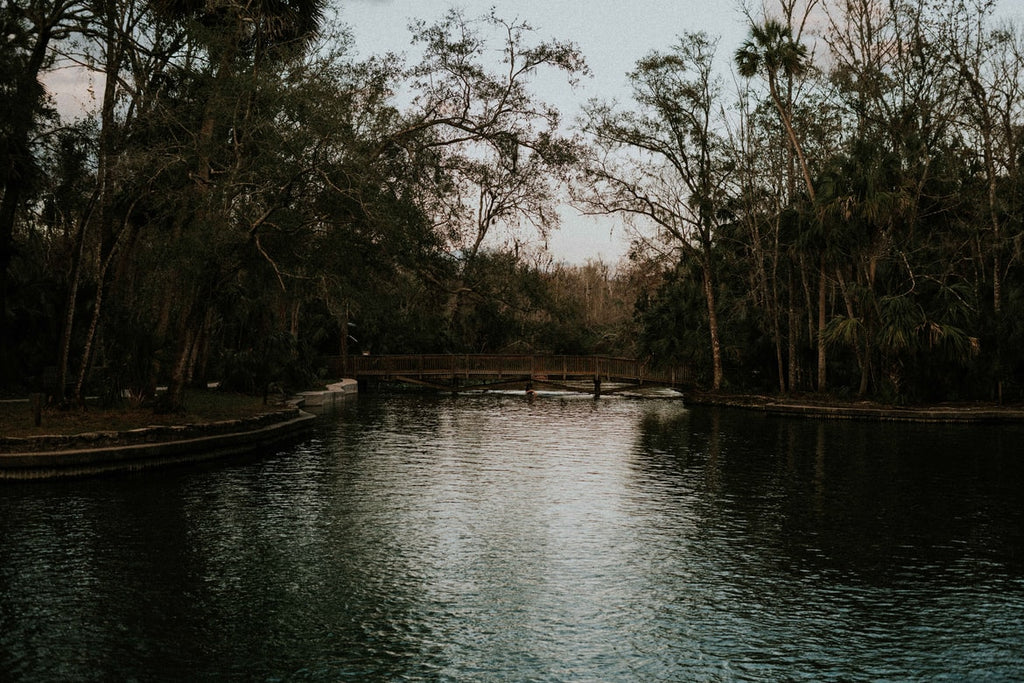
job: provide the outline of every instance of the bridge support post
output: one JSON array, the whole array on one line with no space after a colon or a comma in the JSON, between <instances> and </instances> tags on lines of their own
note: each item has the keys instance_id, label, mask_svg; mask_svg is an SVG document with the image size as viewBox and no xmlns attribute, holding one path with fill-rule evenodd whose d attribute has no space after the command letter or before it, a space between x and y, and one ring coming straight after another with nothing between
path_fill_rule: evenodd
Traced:
<instances>
[{"instance_id":1,"label":"bridge support post","mask_svg":"<svg viewBox=\"0 0 1024 683\"><path fill-rule=\"evenodd\" d=\"M600 398L601 394L601 380L600 376L595 376L593 380L594 386L594 398Z\"/></svg>"}]
</instances>

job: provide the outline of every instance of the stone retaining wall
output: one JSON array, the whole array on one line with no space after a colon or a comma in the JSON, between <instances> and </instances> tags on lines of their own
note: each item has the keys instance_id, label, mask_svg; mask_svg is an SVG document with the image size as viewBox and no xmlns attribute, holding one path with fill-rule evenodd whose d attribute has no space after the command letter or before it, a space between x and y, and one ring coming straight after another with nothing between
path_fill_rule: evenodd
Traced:
<instances>
[{"instance_id":1,"label":"stone retaining wall","mask_svg":"<svg viewBox=\"0 0 1024 683\"><path fill-rule=\"evenodd\" d=\"M881 405L864 401L856 403L825 403L795 399L782 400L764 396L748 395L695 394L685 397L688 404L739 408L759 411L771 415L837 420L864 420L888 422L904 422L970 424L1017 423L1024 422L1024 410L1019 407L1009 407L978 404L946 405L911 407Z\"/></svg>"},{"instance_id":2,"label":"stone retaining wall","mask_svg":"<svg viewBox=\"0 0 1024 683\"><path fill-rule=\"evenodd\" d=\"M356 380L342 380L319 391L303 392L295 397L288 408L251 417L210 423L167 426L150 426L131 430L34 437L0 437L0 480L37 479L80 476L119 471L130 471L172 464L196 462L267 449L295 437L313 425L317 415L304 411L303 406L316 413L330 412L343 400L357 394Z\"/></svg>"},{"instance_id":3,"label":"stone retaining wall","mask_svg":"<svg viewBox=\"0 0 1024 683\"><path fill-rule=\"evenodd\" d=\"M40 443L35 450L0 453L0 479L36 479L80 476L119 471L131 471L173 464L198 462L215 458L245 454L272 447L295 437L312 426L316 416L295 408L253 418L220 422L207 425L187 425L179 427L153 427L123 432L78 435L74 437L45 437L41 439L52 446L59 443L58 448L48 450Z\"/></svg>"},{"instance_id":4,"label":"stone retaining wall","mask_svg":"<svg viewBox=\"0 0 1024 683\"><path fill-rule=\"evenodd\" d=\"M332 410L345 400L357 394L358 388L356 380L344 379L336 383L328 385L324 390L301 392L296 396L297 404L314 412Z\"/></svg>"},{"instance_id":5,"label":"stone retaining wall","mask_svg":"<svg viewBox=\"0 0 1024 683\"><path fill-rule=\"evenodd\" d=\"M20 453L107 448L194 438L247 431L297 418L301 411L297 405L287 408L250 417L202 424L164 425L149 426L130 430L90 432L68 435L51 435L28 437L0 437L0 457L10 453Z\"/></svg>"}]
</instances>

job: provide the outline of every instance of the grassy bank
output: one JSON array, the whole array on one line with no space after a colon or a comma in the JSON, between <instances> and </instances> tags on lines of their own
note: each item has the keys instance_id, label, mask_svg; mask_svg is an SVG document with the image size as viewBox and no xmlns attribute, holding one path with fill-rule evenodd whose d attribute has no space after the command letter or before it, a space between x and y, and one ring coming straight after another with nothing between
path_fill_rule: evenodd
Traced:
<instances>
[{"instance_id":1,"label":"grassy bank","mask_svg":"<svg viewBox=\"0 0 1024 683\"><path fill-rule=\"evenodd\" d=\"M193 390L186 394L184 413L157 414L149 407L133 408L127 405L109 408L88 404L85 408L63 409L48 407L43 409L40 427L35 426L31 404L23 401L0 402L0 436L13 437L24 437L50 435L69 435L105 431L120 431L160 425L200 424L249 417L281 408L276 404L264 405L262 397L225 392Z\"/></svg>"}]
</instances>

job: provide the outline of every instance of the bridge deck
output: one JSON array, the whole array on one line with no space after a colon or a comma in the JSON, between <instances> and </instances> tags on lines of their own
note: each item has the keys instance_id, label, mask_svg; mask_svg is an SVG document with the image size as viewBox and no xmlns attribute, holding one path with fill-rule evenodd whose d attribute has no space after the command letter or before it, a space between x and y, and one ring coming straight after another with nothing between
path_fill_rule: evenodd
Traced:
<instances>
[{"instance_id":1,"label":"bridge deck","mask_svg":"<svg viewBox=\"0 0 1024 683\"><path fill-rule=\"evenodd\" d=\"M653 369L634 359L598 356L466 354L435 354L431 355L392 355L333 357L327 359L332 374L363 380L394 381L420 384L447 391L484 390L526 383L557 386L566 389L597 393L608 393L645 386L660 386L680 389L692 386L692 373L688 367ZM568 383L588 382L586 390Z\"/></svg>"}]
</instances>

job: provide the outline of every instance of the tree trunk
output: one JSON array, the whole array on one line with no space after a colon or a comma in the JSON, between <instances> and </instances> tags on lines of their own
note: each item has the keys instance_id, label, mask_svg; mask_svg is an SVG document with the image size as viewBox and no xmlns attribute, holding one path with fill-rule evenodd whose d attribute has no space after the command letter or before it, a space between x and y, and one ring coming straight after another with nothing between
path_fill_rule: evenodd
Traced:
<instances>
[{"instance_id":1,"label":"tree trunk","mask_svg":"<svg viewBox=\"0 0 1024 683\"><path fill-rule=\"evenodd\" d=\"M865 328L854 341L854 348L860 373L860 383L857 396L863 397L867 389L868 366L867 349L867 333ZM848 318L852 320L856 319L856 310L841 268L837 267L835 271L841 295L844 301Z\"/></svg>"},{"instance_id":2,"label":"tree trunk","mask_svg":"<svg viewBox=\"0 0 1024 683\"><path fill-rule=\"evenodd\" d=\"M827 389L826 374L826 351L824 337L826 322L826 306L827 284L825 266L825 258L822 254L820 263L819 276L818 305L817 346L817 389L820 393Z\"/></svg>"},{"instance_id":3,"label":"tree trunk","mask_svg":"<svg viewBox=\"0 0 1024 683\"><path fill-rule=\"evenodd\" d=\"M104 276L102 272L97 275L97 288L92 315L80 361L79 370L75 386L74 395L75 400L78 405L84 405L84 383L90 367L96 333L98 328L104 293L103 288Z\"/></svg>"},{"instance_id":4,"label":"tree trunk","mask_svg":"<svg viewBox=\"0 0 1024 683\"><path fill-rule=\"evenodd\" d=\"M192 323L193 314L183 311L180 317L179 327L177 337L179 341L167 391L160 403L160 409L165 412L181 412L184 408L184 391L186 387L189 363L192 356L192 351L197 334Z\"/></svg>"},{"instance_id":5,"label":"tree trunk","mask_svg":"<svg viewBox=\"0 0 1024 683\"><path fill-rule=\"evenodd\" d=\"M794 284L791 266L788 273L788 330L787 341L788 363L788 385L790 393L797 387L798 379L797 350L797 337L800 326L798 322L798 316L795 301Z\"/></svg>"},{"instance_id":6,"label":"tree trunk","mask_svg":"<svg viewBox=\"0 0 1024 683\"><path fill-rule=\"evenodd\" d=\"M720 389L723 381L723 371L715 295L713 277L710 263L706 259L702 265L704 290L708 312L709 329L712 359L712 389L716 391Z\"/></svg>"},{"instance_id":7,"label":"tree trunk","mask_svg":"<svg viewBox=\"0 0 1024 683\"><path fill-rule=\"evenodd\" d=\"M61 336L58 363L57 382L55 400L58 404L63 404L66 399L66 389L70 361L71 341L77 304L77 295L81 277L82 262L84 257L85 236L97 195L94 191L89 206L81 219L75 235L75 248L73 253L64 324Z\"/></svg>"},{"instance_id":8,"label":"tree trunk","mask_svg":"<svg viewBox=\"0 0 1024 683\"><path fill-rule=\"evenodd\" d=\"M301 300L295 300L292 305L290 313L289 330L291 337L297 342L299 338L300 326L299 328L301 309Z\"/></svg>"},{"instance_id":9,"label":"tree trunk","mask_svg":"<svg viewBox=\"0 0 1024 683\"><path fill-rule=\"evenodd\" d=\"M985 159L986 173L988 177L988 200L992 234L992 293L993 311L997 330L995 356L996 354L996 394L998 403L1002 405L1002 354L1001 350L1003 338L1002 321L1002 311L1001 244L1002 240L998 206L997 181L991 130L983 131L985 150ZM990 117L986 115L985 119L986 123L990 123Z\"/></svg>"},{"instance_id":10,"label":"tree trunk","mask_svg":"<svg viewBox=\"0 0 1024 683\"><path fill-rule=\"evenodd\" d=\"M779 391L780 395L787 394L786 373L785 360L782 347L781 333L781 329L778 310L773 311L773 330L774 344L775 348Z\"/></svg>"}]
</instances>

